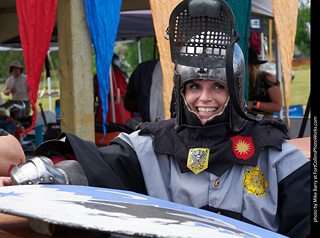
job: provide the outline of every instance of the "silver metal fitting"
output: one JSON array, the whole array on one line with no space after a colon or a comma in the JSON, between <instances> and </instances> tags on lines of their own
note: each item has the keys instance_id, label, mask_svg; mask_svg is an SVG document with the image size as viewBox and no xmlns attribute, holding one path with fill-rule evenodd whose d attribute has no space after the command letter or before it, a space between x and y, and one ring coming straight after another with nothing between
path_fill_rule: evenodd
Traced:
<instances>
[{"instance_id":1,"label":"silver metal fitting","mask_svg":"<svg viewBox=\"0 0 320 238\"><path fill-rule=\"evenodd\" d=\"M54 167L53 162L49 158L42 156L38 157L29 158L26 163L19 165L15 165L12 169L10 173L13 185L23 185L44 184L69 184L68 178L65 172L61 169Z\"/></svg>"}]
</instances>

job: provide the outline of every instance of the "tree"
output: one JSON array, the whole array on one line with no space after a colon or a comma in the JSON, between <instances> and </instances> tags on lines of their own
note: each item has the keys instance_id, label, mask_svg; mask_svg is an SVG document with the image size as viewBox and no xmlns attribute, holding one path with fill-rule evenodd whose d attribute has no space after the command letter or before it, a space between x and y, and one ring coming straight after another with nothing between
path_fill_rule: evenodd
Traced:
<instances>
[{"instance_id":1,"label":"tree","mask_svg":"<svg viewBox=\"0 0 320 238\"><path fill-rule=\"evenodd\" d=\"M138 60L138 49L137 42L130 42L132 43L119 44L115 46L115 52L120 58L122 62L122 69L126 71L126 72L130 74L131 73L135 70L139 63ZM142 62L149 61L147 60L159 59L158 51L157 48L155 41L155 37L143 37L145 38L141 38L141 46L140 44Z\"/></svg>"},{"instance_id":2,"label":"tree","mask_svg":"<svg viewBox=\"0 0 320 238\"><path fill-rule=\"evenodd\" d=\"M297 26L297 30L296 34L295 43L299 50L301 51L302 57L309 57L310 55L310 41L308 36L303 22L301 18L300 14L298 15ZM310 24L310 7L308 7L300 10L305 22L309 22Z\"/></svg>"}]
</instances>

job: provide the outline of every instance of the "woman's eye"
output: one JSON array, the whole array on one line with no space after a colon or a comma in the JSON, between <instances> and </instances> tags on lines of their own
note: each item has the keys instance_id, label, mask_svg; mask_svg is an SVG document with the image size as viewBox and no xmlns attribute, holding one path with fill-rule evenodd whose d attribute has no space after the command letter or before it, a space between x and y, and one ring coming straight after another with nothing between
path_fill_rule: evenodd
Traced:
<instances>
[{"instance_id":1,"label":"woman's eye","mask_svg":"<svg viewBox=\"0 0 320 238\"><path fill-rule=\"evenodd\" d=\"M195 84L190 84L189 87L189 89L199 89L199 85Z\"/></svg>"},{"instance_id":2,"label":"woman's eye","mask_svg":"<svg viewBox=\"0 0 320 238\"><path fill-rule=\"evenodd\" d=\"M224 85L220 84L216 84L215 87L215 89L224 89L225 88Z\"/></svg>"}]
</instances>

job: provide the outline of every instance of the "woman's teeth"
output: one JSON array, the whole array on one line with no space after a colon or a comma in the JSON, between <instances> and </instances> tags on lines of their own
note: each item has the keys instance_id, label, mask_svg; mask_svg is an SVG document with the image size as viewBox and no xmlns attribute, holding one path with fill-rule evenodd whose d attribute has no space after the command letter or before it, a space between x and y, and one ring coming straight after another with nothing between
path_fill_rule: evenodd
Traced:
<instances>
[{"instance_id":1,"label":"woman's teeth","mask_svg":"<svg viewBox=\"0 0 320 238\"><path fill-rule=\"evenodd\" d=\"M217 111L219 109L215 107L216 108L208 108L198 107L197 109L199 113L212 113Z\"/></svg>"}]
</instances>

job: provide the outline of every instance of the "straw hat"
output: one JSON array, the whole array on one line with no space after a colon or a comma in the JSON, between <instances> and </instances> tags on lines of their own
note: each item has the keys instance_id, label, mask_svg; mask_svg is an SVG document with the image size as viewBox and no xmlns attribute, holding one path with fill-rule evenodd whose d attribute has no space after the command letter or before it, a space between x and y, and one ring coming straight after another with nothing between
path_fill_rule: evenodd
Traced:
<instances>
[{"instance_id":1,"label":"straw hat","mask_svg":"<svg viewBox=\"0 0 320 238\"><path fill-rule=\"evenodd\" d=\"M20 68L21 69L21 73L22 72L24 68L19 61L15 60L16 61L12 61L12 62L9 69L9 73L13 72L12 71L12 68L15 67Z\"/></svg>"}]
</instances>

